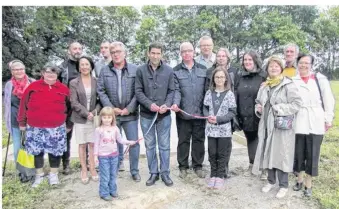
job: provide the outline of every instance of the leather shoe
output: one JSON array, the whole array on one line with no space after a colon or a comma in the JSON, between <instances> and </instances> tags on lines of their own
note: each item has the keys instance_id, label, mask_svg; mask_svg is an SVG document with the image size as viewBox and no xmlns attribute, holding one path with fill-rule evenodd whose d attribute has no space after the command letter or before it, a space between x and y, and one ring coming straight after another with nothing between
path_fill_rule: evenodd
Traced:
<instances>
[{"instance_id":1,"label":"leather shoe","mask_svg":"<svg viewBox=\"0 0 339 209\"><path fill-rule=\"evenodd\" d=\"M151 174L150 178L146 181L146 186L149 186L154 185L157 180L159 180L159 175L157 174Z\"/></svg>"},{"instance_id":2,"label":"leather shoe","mask_svg":"<svg viewBox=\"0 0 339 209\"><path fill-rule=\"evenodd\" d=\"M199 169L195 170L196 175L200 178L205 178L205 173L201 170L203 169Z\"/></svg>"},{"instance_id":3,"label":"leather shoe","mask_svg":"<svg viewBox=\"0 0 339 209\"><path fill-rule=\"evenodd\" d=\"M67 165L63 167L63 169L62 173L65 175L69 175L71 172L70 166L68 165Z\"/></svg>"},{"instance_id":4,"label":"leather shoe","mask_svg":"<svg viewBox=\"0 0 339 209\"><path fill-rule=\"evenodd\" d=\"M169 175L161 175L161 178L163 182L164 182L166 186L172 186L173 185L173 181L170 179Z\"/></svg>"},{"instance_id":5,"label":"leather shoe","mask_svg":"<svg viewBox=\"0 0 339 209\"><path fill-rule=\"evenodd\" d=\"M298 181L293 187L293 190L296 191L300 191L302 189L303 183L304 182L299 183Z\"/></svg>"},{"instance_id":6,"label":"leather shoe","mask_svg":"<svg viewBox=\"0 0 339 209\"><path fill-rule=\"evenodd\" d=\"M139 174L134 174L133 176L132 174L132 179L136 182L140 182L141 180L141 178Z\"/></svg>"},{"instance_id":7,"label":"leather shoe","mask_svg":"<svg viewBox=\"0 0 339 209\"><path fill-rule=\"evenodd\" d=\"M187 177L187 170L185 169L181 170L180 171L179 177L183 179Z\"/></svg>"},{"instance_id":8,"label":"leather shoe","mask_svg":"<svg viewBox=\"0 0 339 209\"><path fill-rule=\"evenodd\" d=\"M305 187L304 194L306 197L311 197L312 195L312 188L309 188Z\"/></svg>"}]
</instances>

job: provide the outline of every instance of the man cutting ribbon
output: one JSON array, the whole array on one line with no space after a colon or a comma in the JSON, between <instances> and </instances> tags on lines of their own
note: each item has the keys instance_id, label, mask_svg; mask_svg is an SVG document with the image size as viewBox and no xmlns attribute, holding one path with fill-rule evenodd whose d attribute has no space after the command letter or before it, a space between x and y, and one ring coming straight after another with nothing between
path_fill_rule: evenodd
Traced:
<instances>
[{"instance_id":1,"label":"man cutting ribbon","mask_svg":"<svg viewBox=\"0 0 339 209\"><path fill-rule=\"evenodd\" d=\"M152 43L148 48L148 55L149 61L138 68L136 75L135 88L136 97L140 105L140 116L141 128L144 136L148 166L150 174L150 178L146 181L146 186L154 185L159 178L158 161L156 151L156 141L158 141L159 154L160 160L160 173L162 181L164 182L166 186L173 186L173 181L169 178L170 168L170 144L171 112L167 109L172 106L173 101L174 89L175 91L173 69L161 61L163 53L163 46L158 43Z\"/></svg>"}]
</instances>

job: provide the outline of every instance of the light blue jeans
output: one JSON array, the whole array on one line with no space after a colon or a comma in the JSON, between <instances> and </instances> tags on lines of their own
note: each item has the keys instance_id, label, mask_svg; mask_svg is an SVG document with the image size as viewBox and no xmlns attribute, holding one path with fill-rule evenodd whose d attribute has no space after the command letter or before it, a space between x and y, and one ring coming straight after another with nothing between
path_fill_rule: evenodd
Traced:
<instances>
[{"instance_id":1,"label":"light blue jeans","mask_svg":"<svg viewBox=\"0 0 339 209\"><path fill-rule=\"evenodd\" d=\"M117 187L116 180L117 176L118 160L118 156L111 156L103 157L99 156L98 158L99 162L99 173L100 177L99 188L99 193L100 197L108 197L109 195L114 196L118 195L117 194Z\"/></svg>"},{"instance_id":2,"label":"light blue jeans","mask_svg":"<svg viewBox=\"0 0 339 209\"><path fill-rule=\"evenodd\" d=\"M158 141L158 145L160 161L160 171L161 175L168 175L170 172L169 166L170 162L170 138L171 120L171 116L169 115L160 120L156 120L156 121L147 135L145 135L151 124L152 120L147 118L141 117L141 126L144 136L146 151L147 158L149 171L150 174L159 174L158 167L158 161L156 151L156 141Z\"/></svg>"},{"instance_id":3,"label":"light blue jeans","mask_svg":"<svg viewBox=\"0 0 339 209\"><path fill-rule=\"evenodd\" d=\"M18 161L17 160L18 153L21 146L21 132L19 128L14 128L13 126L12 131L12 136L13 146L14 162Z\"/></svg>"}]
</instances>

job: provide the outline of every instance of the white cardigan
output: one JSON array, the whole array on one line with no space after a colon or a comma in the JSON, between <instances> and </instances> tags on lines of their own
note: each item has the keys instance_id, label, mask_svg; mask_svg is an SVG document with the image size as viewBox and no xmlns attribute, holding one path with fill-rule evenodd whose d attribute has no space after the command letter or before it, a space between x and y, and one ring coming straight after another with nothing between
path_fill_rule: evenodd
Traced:
<instances>
[{"instance_id":1,"label":"white cardigan","mask_svg":"<svg viewBox=\"0 0 339 209\"><path fill-rule=\"evenodd\" d=\"M319 91L315 80L310 78L307 84L301 79L300 75L293 77L293 81L295 82L298 87L300 95L302 99L303 103L301 108L297 114L296 119L296 123L295 130L296 134L306 134L325 135L325 122L333 124L332 123L334 116L334 112L335 100L328 79L323 75L317 72L317 76L323 99L325 111L323 110Z\"/></svg>"}]
</instances>

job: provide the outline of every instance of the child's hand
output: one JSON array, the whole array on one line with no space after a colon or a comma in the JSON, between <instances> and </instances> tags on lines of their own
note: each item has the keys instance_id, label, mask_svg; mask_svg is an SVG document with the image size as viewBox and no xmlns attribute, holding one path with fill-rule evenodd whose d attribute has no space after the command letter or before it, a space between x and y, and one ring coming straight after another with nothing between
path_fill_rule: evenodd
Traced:
<instances>
[{"instance_id":1,"label":"child's hand","mask_svg":"<svg viewBox=\"0 0 339 209\"><path fill-rule=\"evenodd\" d=\"M218 122L216 120L216 116L209 116L208 118L208 122L212 124L216 124Z\"/></svg>"},{"instance_id":2,"label":"child's hand","mask_svg":"<svg viewBox=\"0 0 339 209\"><path fill-rule=\"evenodd\" d=\"M99 164L98 157L96 155L94 158L95 165L98 165Z\"/></svg>"}]
</instances>

